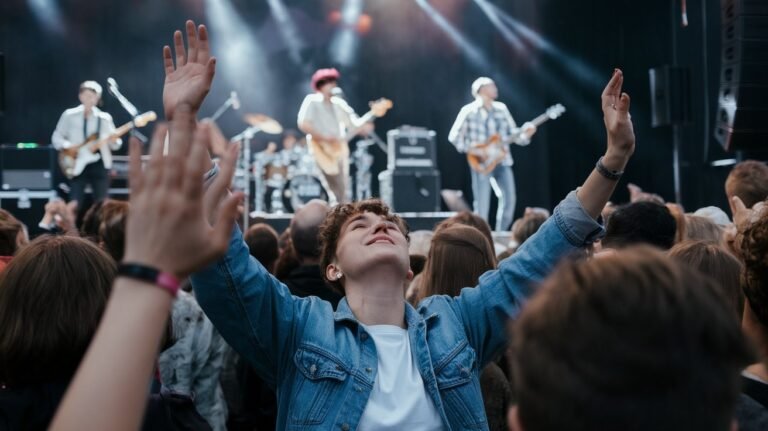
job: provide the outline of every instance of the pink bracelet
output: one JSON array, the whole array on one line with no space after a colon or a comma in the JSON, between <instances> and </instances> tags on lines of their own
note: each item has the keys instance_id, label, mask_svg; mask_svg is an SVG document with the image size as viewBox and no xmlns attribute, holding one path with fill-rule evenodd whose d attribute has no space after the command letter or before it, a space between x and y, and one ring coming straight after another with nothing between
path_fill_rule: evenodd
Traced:
<instances>
[{"instance_id":1,"label":"pink bracelet","mask_svg":"<svg viewBox=\"0 0 768 431\"><path fill-rule=\"evenodd\" d=\"M132 278L154 284L166 291L175 299L180 287L180 281L172 274L141 264L125 263L121 263L118 268L117 275Z\"/></svg>"}]
</instances>

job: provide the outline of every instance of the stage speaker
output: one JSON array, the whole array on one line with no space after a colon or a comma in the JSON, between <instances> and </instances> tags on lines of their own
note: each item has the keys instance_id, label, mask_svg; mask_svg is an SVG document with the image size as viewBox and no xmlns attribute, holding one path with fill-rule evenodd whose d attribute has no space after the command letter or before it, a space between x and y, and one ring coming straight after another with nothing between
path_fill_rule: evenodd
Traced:
<instances>
[{"instance_id":1,"label":"stage speaker","mask_svg":"<svg viewBox=\"0 0 768 431\"><path fill-rule=\"evenodd\" d=\"M722 35L721 75L715 126L715 136L726 150L768 150L768 75L764 72L768 65L768 0L721 0L722 12Z\"/></svg>"},{"instance_id":2,"label":"stage speaker","mask_svg":"<svg viewBox=\"0 0 768 431\"><path fill-rule=\"evenodd\" d=\"M2 179L0 187L3 191L26 190L50 190L54 188L53 182L54 150L48 146L29 148L20 148L15 145L8 144L0 146L0 175Z\"/></svg>"},{"instance_id":3,"label":"stage speaker","mask_svg":"<svg viewBox=\"0 0 768 431\"><path fill-rule=\"evenodd\" d=\"M688 68L665 66L649 69L649 77L651 96L652 126L655 127L687 124L691 119L691 105L690 72Z\"/></svg>"},{"instance_id":4,"label":"stage speaker","mask_svg":"<svg viewBox=\"0 0 768 431\"><path fill-rule=\"evenodd\" d=\"M411 171L385 170L379 174L380 190L381 199L398 213L422 212L440 212L440 174L438 170L426 171Z\"/></svg>"},{"instance_id":5,"label":"stage speaker","mask_svg":"<svg viewBox=\"0 0 768 431\"><path fill-rule=\"evenodd\" d=\"M0 116L4 115L5 111L5 106L6 94L5 87L6 89L5 66L5 58L4 53L0 52Z\"/></svg>"}]
</instances>

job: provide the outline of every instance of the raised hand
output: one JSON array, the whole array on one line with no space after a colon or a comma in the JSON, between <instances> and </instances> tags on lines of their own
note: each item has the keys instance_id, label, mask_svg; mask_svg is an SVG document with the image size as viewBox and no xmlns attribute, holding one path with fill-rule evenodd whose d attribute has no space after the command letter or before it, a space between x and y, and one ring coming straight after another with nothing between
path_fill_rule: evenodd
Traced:
<instances>
[{"instance_id":1,"label":"raised hand","mask_svg":"<svg viewBox=\"0 0 768 431\"><path fill-rule=\"evenodd\" d=\"M152 139L149 163L145 172L141 172L141 146L131 145L131 206L127 224L125 262L144 264L183 277L211 262L225 253L235 218L237 206L242 194L235 194L219 202L217 206L218 214L215 224L209 223L203 211L203 177L209 162L207 150L210 132L204 123L195 128L194 114L186 104L180 104L174 114L174 120L170 124L170 154L163 156L163 141L168 127L158 127ZM225 155L221 163L221 171L211 188L217 190L226 189L230 183L238 150L234 145Z\"/></svg>"},{"instance_id":2,"label":"raised hand","mask_svg":"<svg viewBox=\"0 0 768 431\"><path fill-rule=\"evenodd\" d=\"M615 69L612 77L605 88L601 97L604 116L604 122L607 134L607 150L604 163L609 169L622 171L629 158L633 153L635 148L635 137L629 112L630 106L630 96L622 91L623 79L623 72L619 69Z\"/></svg>"},{"instance_id":3,"label":"raised hand","mask_svg":"<svg viewBox=\"0 0 768 431\"><path fill-rule=\"evenodd\" d=\"M175 66L170 46L165 45L163 49L163 55L165 74L166 75L163 92L163 102L166 119L170 121L174 116L174 112L180 104L188 104L195 115L210 89L215 72L215 65L216 59L210 55L208 35L205 25L200 25L196 30L194 21L188 20L186 24L186 30L188 46L188 53L185 49L181 31L177 30L174 34Z\"/></svg>"}]
</instances>

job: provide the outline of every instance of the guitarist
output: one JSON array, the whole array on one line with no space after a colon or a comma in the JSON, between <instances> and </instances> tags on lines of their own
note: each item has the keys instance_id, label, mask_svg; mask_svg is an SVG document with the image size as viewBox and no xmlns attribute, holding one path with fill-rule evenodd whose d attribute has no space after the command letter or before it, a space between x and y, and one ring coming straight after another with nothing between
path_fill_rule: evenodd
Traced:
<instances>
[{"instance_id":1,"label":"guitarist","mask_svg":"<svg viewBox=\"0 0 768 431\"><path fill-rule=\"evenodd\" d=\"M101 110L96 106L101 102L102 88L97 82L89 80L82 83L79 89L80 106L65 110L61 116L52 137L52 144L56 150L66 149L80 144L93 135L98 139L104 138L110 135L116 130L111 115ZM108 171L112 166L112 151L118 150L122 144L122 140L118 138L100 148L100 159L93 162L86 166L82 173L71 179L70 186L70 201L76 201L82 205L86 185L90 184L93 192L93 203L106 199L108 191L109 178Z\"/></svg>"},{"instance_id":2,"label":"guitarist","mask_svg":"<svg viewBox=\"0 0 768 431\"><path fill-rule=\"evenodd\" d=\"M342 98L333 95L333 91L336 87L340 74L335 68L318 70L312 75L311 84L315 92L306 96L300 108L298 115L298 128L308 135L308 139L323 142L335 142L342 141L350 129L360 128L358 134L362 135L369 134L373 131L373 125L362 120ZM349 201L347 194L349 183L349 157L347 151L336 160L338 167L336 175L323 172L327 183L338 203L345 203ZM341 144L347 145L346 141Z\"/></svg>"},{"instance_id":3,"label":"guitarist","mask_svg":"<svg viewBox=\"0 0 768 431\"><path fill-rule=\"evenodd\" d=\"M475 100L461 109L449 133L448 139L460 153L472 152L473 148L485 142L496 133L503 140L509 140L519 145L526 145L530 143L530 139L537 130L533 124L526 123L519 129L505 104L497 101L498 90L493 80L482 76L472 83L471 90ZM499 185L494 190L499 201L495 231L507 230L513 220L516 200L515 182L511 167L514 161L508 151L505 157L489 174L482 174L471 169L471 174L474 212L488 221L490 207L491 177Z\"/></svg>"}]
</instances>

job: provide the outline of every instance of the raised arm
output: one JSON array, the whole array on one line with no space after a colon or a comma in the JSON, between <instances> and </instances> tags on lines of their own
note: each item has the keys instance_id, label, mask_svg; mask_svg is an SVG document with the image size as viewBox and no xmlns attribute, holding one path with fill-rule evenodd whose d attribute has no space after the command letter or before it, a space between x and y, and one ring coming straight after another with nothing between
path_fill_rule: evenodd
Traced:
<instances>
[{"instance_id":1,"label":"raised arm","mask_svg":"<svg viewBox=\"0 0 768 431\"><path fill-rule=\"evenodd\" d=\"M193 139L194 118L188 105L182 104L177 106L170 128L171 149L167 157L162 155L166 127L158 127L153 138L149 165L145 173L141 173L141 147L133 142L131 146L131 206L127 221L126 244L124 263L152 268L160 272L182 278L224 254L235 219L237 205L242 196L234 195L223 201L215 226L209 224L203 210L203 176L208 158L206 147L207 130L196 130ZM80 367L62 402L51 426L51 430L137 430L141 424L147 400L148 386L173 298L168 291L149 281L118 276L101 323ZM237 153L231 149L221 164L222 173L211 187L219 190L228 188Z\"/></svg>"},{"instance_id":2,"label":"raised arm","mask_svg":"<svg viewBox=\"0 0 768 431\"><path fill-rule=\"evenodd\" d=\"M498 270L483 274L476 289L464 289L454 304L464 323L470 342L478 353L481 363L486 363L502 350L506 342L504 327L508 319L516 316L524 302L533 292L533 285L545 277L562 257L579 249L598 237L602 232L602 228L596 221L616 186L618 181L593 170L577 192L571 192L558 206L550 219L509 258L501 262ZM634 151L635 139L629 115L629 96L621 92L622 72L616 69L603 94L602 99L607 135L607 145L603 163L606 169L613 171L622 171Z\"/></svg>"}]
</instances>

